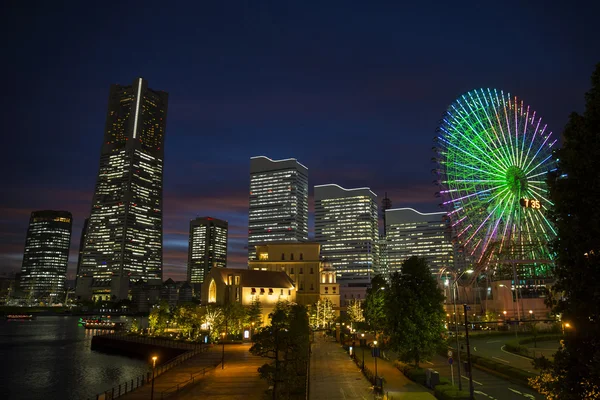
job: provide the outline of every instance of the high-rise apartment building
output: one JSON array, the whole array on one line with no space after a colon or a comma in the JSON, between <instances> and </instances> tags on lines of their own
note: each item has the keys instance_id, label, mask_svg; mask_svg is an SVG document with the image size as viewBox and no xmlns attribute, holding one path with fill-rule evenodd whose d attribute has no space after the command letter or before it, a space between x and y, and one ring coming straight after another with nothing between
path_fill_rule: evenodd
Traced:
<instances>
[{"instance_id":1,"label":"high-rise apartment building","mask_svg":"<svg viewBox=\"0 0 600 400\"><path fill-rule=\"evenodd\" d=\"M190 221L187 280L191 285L197 295L206 275L210 272L211 268L225 268L227 264L228 222L222 220L209 217L204 217L195 219Z\"/></svg>"},{"instance_id":2,"label":"high-rise apartment building","mask_svg":"<svg viewBox=\"0 0 600 400\"><path fill-rule=\"evenodd\" d=\"M122 299L127 297L129 280L162 279L163 165L168 96L166 92L151 90L144 79L138 78L129 86L112 85L110 89L104 137L101 149L99 170L82 258L76 293L80 298L109 299Z\"/></svg>"},{"instance_id":3,"label":"high-rise apartment building","mask_svg":"<svg viewBox=\"0 0 600 400\"><path fill-rule=\"evenodd\" d=\"M26 293L29 300L43 300L51 303L62 302L64 298L65 284L72 228L72 216L70 212L45 210L32 212L30 219L26 240L20 280L21 289Z\"/></svg>"},{"instance_id":4,"label":"high-rise apartment building","mask_svg":"<svg viewBox=\"0 0 600 400\"><path fill-rule=\"evenodd\" d=\"M411 208L399 208L386 210L386 230L388 266L390 273L399 272L404 261L412 256L422 257L426 259L433 275L437 274L442 267L453 265L453 247L449 235L445 218L445 212L423 213Z\"/></svg>"},{"instance_id":5,"label":"high-rise apartment building","mask_svg":"<svg viewBox=\"0 0 600 400\"><path fill-rule=\"evenodd\" d=\"M334 184L315 186L314 192L315 206L315 241L321 244L321 254L337 270L338 282L343 286L352 283L369 284L373 275L378 272L379 253L378 246L379 237L377 203L377 196L368 188L346 189Z\"/></svg>"},{"instance_id":6,"label":"high-rise apartment building","mask_svg":"<svg viewBox=\"0 0 600 400\"><path fill-rule=\"evenodd\" d=\"M256 256L255 248L256 244L266 244L270 242L304 242L308 240L308 168L300 163L295 159L273 160L263 156L251 157L250 174L249 225L248 242L249 260L254 260Z\"/></svg>"}]
</instances>

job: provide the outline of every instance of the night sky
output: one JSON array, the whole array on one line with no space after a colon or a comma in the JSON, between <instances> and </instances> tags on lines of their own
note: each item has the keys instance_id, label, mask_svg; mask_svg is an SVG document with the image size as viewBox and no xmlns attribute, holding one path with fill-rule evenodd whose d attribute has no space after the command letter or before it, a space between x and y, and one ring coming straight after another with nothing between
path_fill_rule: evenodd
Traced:
<instances>
[{"instance_id":1,"label":"night sky","mask_svg":"<svg viewBox=\"0 0 600 400\"><path fill-rule=\"evenodd\" d=\"M600 56L600 7L598 1L574 2L422 2L320 1L272 1L124 2L104 3L93 10L87 2L6 2L2 9L3 75L2 114L3 128L2 182L0 201L0 273L19 270L31 210L58 209L73 212L74 220L69 275L73 279L82 224L89 214L98 166L110 83L129 85L139 75L148 80L150 88L170 93L165 150L164 197L164 277L185 278L189 220L197 216L210 216L229 220L229 266L244 267L246 258L249 158L260 154L275 159L294 157L309 168L310 205L315 184L336 183L346 187L370 186L381 198L386 190L395 207L410 206L423 211L438 211L431 161L434 131L447 106L460 94L479 87L497 88L518 96L538 112L558 137L571 111L582 111L591 73Z\"/></svg>"}]
</instances>

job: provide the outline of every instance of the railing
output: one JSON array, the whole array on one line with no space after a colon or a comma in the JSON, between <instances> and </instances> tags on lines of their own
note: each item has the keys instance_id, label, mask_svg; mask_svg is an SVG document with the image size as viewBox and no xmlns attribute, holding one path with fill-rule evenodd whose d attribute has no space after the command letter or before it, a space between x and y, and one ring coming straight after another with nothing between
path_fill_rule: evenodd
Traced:
<instances>
[{"instance_id":1,"label":"railing","mask_svg":"<svg viewBox=\"0 0 600 400\"><path fill-rule=\"evenodd\" d=\"M215 365L210 367L205 367L199 372L194 374L190 374L190 379L186 381L178 383L178 384L162 392L161 393L161 400L167 398L172 395L177 393L183 389L187 386L192 384L204 377L207 371L214 369L220 365L221 361Z\"/></svg>"},{"instance_id":2,"label":"railing","mask_svg":"<svg viewBox=\"0 0 600 400\"><path fill-rule=\"evenodd\" d=\"M206 351L210 347L206 345L172 341L167 339L161 339L138 336L130 336L125 334L113 333L104 336L114 337L122 340L159 346L164 347L184 349L190 350L172 359L167 363L157 366L154 371L154 379L174 367L182 363L192 357ZM96 400L110 400L115 399L136 389L152 382L152 372L147 372L146 374L127 381L99 394L92 398ZM196 375L205 373L204 369ZM195 375L192 375L192 381Z\"/></svg>"},{"instance_id":3,"label":"railing","mask_svg":"<svg viewBox=\"0 0 600 400\"><path fill-rule=\"evenodd\" d=\"M172 348L188 350L194 350L200 347L203 347L207 345L167 339L150 337L146 336L130 335L126 333L110 333L102 336L111 338L115 338L119 340L152 345L169 348Z\"/></svg>"}]
</instances>

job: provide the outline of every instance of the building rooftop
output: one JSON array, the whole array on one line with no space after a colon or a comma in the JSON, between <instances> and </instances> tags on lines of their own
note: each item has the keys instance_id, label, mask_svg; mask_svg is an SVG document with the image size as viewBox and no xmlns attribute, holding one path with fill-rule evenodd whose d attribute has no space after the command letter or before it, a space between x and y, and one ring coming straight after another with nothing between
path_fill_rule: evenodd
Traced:
<instances>
[{"instance_id":1,"label":"building rooftop","mask_svg":"<svg viewBox=\"0 0 600 400\"><path fill-rule=\"evenodd\" d=\"M268 271L244 269L222 268L212 269L211 274L214 270L215 273L220 275L223 282L227 283L227 275L241 275L241 285L245 287L257 287L280 288L285 288L290 289L295 287L293 282L285 272L277 271Z\"/></svg>"}]
</instances>

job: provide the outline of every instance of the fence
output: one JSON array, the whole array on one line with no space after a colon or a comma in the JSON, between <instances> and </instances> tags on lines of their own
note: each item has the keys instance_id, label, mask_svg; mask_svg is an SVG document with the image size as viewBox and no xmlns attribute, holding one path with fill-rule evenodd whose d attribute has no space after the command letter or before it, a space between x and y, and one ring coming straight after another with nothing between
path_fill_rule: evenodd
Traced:
<instances>
[{"instance_id":1,"label":"fence","mask_svg":"<svg viewBox=\"0 0 600 400\"><path fill-rule=\"evenodd\" d=\"M207 371L211 370L217 367L222 362L220 362L215 365L211 367L205 367L199 372L191 375L190 379L186 381L178 383L178 384L162 392L160 399L167 399L170 395L175 394L187 386L196 382L200 379L204 377Z\"/></svg>"},{"instance_id":2,"label":"fence","mask_svg":"<svg viewBox=\"0 0 600 400\"><path fill-rule=\"evenodd\" d=\"M172 359L167 363L157 366L154 371L155 378L192 357L205 351L210 347L206 345L181 342L165 339L161 339L137 336L132 336L116 333L105 335L116 339L165 347L191 350ZM99 394L92 398L96 400L110 400L115 399L140 387L151 383L152 379L152 372L147 372L146 374L127 381ZM200 373L204 374L205 370Z\"/></svg>"}]
</instances>

